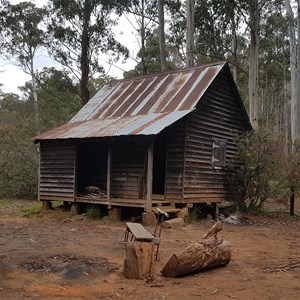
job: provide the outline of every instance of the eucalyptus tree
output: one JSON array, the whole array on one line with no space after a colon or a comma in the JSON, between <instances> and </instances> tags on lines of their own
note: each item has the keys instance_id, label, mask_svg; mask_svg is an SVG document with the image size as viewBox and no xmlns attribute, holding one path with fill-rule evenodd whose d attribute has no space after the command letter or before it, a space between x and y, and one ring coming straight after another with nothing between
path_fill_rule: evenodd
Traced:
<instances>
[{"instance_id":1,"label":"eucalyptus tree","mask_svg":"<svg viewBox=\"0 0 300 300\"><path fill-rule=\"evenodd\" d=\"M249 111L250 121L254 129L258 129L258 72L259 66L258 62L259 50L259 41L260 19L261 11L263 6L266 1L262 0L263 3L261 5L259 0L250 0L248 6L249 16L249 20L246 18L247 23L250 29L250 42L249 73Z\"/></svg>"},{"instance_id":2,"label":"eucalyptus tree","mask_svg":"<svg viewBox=\"0 0 300 300\"><path fill-rule=\"evenodd\" d=\"M238 57L238 48L241 38L239 35L241 17L236 8L237 2L233 0L222 1L216 0L201 1L199 0L182 2L178 0L171 1L166 1L166 6L171 16L169 21L169 25L171 33L171 41L178 49L182 58L185 63L187 58L186 54L192 51L188 49L194 46L189 46L187 50L185 45L189 45L191 38L185 35L186 32L191 33L193 30L187 29L187 24L194 23L194 38L195 49L192 50L196 64L227 59L234 67L239 68ZM191 15L194 5L194 22L187 14ZM188 23L187 19L191 19ZM237 74L237 70L233 73Z\"/></svg>"},{"instance_id":3,"label":"eucalyptus tree","mask_svg":"<svg viewBox=\"0 0 300 300\"><path fill-rule=\"evenodd\" d=\"M165 5L168 11L169 17L170 15L168 22L170 34L169 42L176 48L179 56L182 62L186 65L186 28L187 24L186 19L186 8L183 1L179 0L165 0Z\"/></svg>"},{"instance_id":4,"label":"eucalyptus tree","mask_svg":"<svg viewBox=\"0 0 300 300\"><path fill-rule=\"evenodd\" d=\"M47 130L61 125L69 121L78 111L81 107L81 101L78 95L78 88L71 78L69 73L65 70L58 70L54 68L44 68L38 75L38 94L40 101L40 116L43 130Z\"/></svg>"},{"instance_id":5,"label":"eucalyptus tree","mask_svg":"<svg viewBox=\"0 0 300 300\"><path fill-rule=\"evenodd\" d=\"M19 197L32 197L36 196L38 179L36 171L38 167L38 151L34 143L30 140L36 133L36 125L34 119L32 87L32 82L30 81L25 83L22 89L22 97L14 94L2 94L0 98L0 174L0 196ZM81 107L81 102L76 90L76 83L73 83L66 71L62 71L51 68L49 69L44 69L36 75L37 81L37 92L39 100L39 107L40 129L44 131L67 122Z\"/></svg>"},{"instance_id":6,"label":"eucalyptus tree","mask_svg":"<svg viewBox=\"0 0 300 300\"><path fill-rule=\"evenodd\" d=\"M133 58L138 64L142 69L142 73L143 75L147 74L147 62L148 58L146 56L146 42L147 38L151 35L154 29L159 25L159 21L157 7L158 4L157 1L134 0L130 3L132 4L124 10L124 14L133 30L133 34L135 34L139 43L139 47L140 49L136 58ZM163 5L163 0L159 0L159 12L161 23L159 30L160 30L160 39L164 39L163 35L164 29L164 20L161 19L164 18ZM159 45L163 45L163 41ZM160 50L164 51L163 49Z\"/></svg>"},{"instance_id":7,"label":"eucalyptus tree","mask_svg":"<svg viewBox=\"0 0 300 300\"><path fill-rule=\"evenodd\" d=\"M141 59L137 64L134 69L124 73L125 78L135 77L140 75L149 74L159 73L161 70L161 58L159 38L159 33L157 28L152 33L148 35L146 39L144 49L141 48L137 54L138 59L144 56L144 60ZM167 43L166 46L166 70L173 70L182 65L180 65L181 60L178 58L178 54L176 48L172 47ZM166 39L168 42L169 37L167 34Z\"/></svg>"},{"instance_id":8,"label":"eucalyptus tree","mask_svg":"<svg viewBox=\"0 0 300 300\"><path fill-rule=\"evenodd\" d=\"M36 79L36 72L34 66L34 62L37 52L44 44L44 31L42 27L44 20L47 15L46 9L36 7L32 2L21 2L15 5L10 4L8 1L3 1L0 13L0 45L1 43L0 54L14 64L21 67L23 71L31 76L32 88L32 92L35 104L36 117L38 121L38 103Z\"/></svg>"},{"instance_id":9,"label":"eucalyptus tree","mask_svg":"<svg viewBox=\"0 0 300 300\"><path fill-rule=\"evenodd\" d=\"M292 8L291 0L285 0L285 4L286 14L289 26L289 41L290 53L289 57L290 63L291 85L291 138L293 143L300 138L300 127L299 129L300 121L300 116L299 118L300 110L300 100L299 102L300 97L298 93L297 87L300 86L298 77L299 71L299 67L297 63L298 59L297 58L297 43L299 45L299 38L297 42L296 35L296 31L299 37L300 32L297 32L296 24L296 20L294 12ZM298 13L299 11L299 1L297 1L298 9ZM299 12L297 16L299 17ZM298 23L298 28L300 25Z\"/></svg>"},{"instance_id":10,"label":"eucalyptus tree","mask_svg":"<svg viewBox=\"0 0 300 300\"><path fill-rule=\"evenodd\" d=\"M99 57L102 53L109 54L112 60L118 60L121 56L127 59L128 53L128 49L117 41L113 32L113 28L117 23L117 17L123 11L123 7L128 5L130 1L126 0L119 1L115 0L110 1L104 0L49 0L48 8L51 13L48 26L48 45L51 55L64 66L69 69L78 81L80 81L80 96L83 104L87 103L90 97L90 93L88 85L89 79L96 73L103 73L104 69L99 63Z\"/></svg>"},{"instance_id":11,"label":"eucalyptus tree","mask_svg":"<svg viewBox=\"0 0 300 300\"><path fill-rule=\"evenodd\" d=\"M289 55L290 69L291 82L290 103L290 119L291 139L293 147L291 152L286 151L290 156L290 161L292 161L297 154L296 142L300 137L300 83L299 69L300 53L299 49L300 41L299 43L300 25L300 5L299 1L296 1L297 5L297 14L298 28L296 28L296 20L292 5L290 0L285 0L284 2L288 24L289 34L289 45L290 51ZM290 215L294 215L295 197L295 190L297 186L297 180L295 180L296 176L292 176L290 182ZM297 170L298 168L293 165L291 170ZM298 41L296 38L296 33L297 31Z\"/></svg>"},{"instance_id":12,"label":"eucalyptus tree","mask_svg":"<svg viewBox=\"0 0 300 300\"><path fill-rule=\"evenodd\" d=\"M246 24L249 32L249 66L248 68L249 72L248 87L249 109L249 114L250 120L254 129L258 129L259 124L259 69L260 71L259 60L260 52L261 28L267 21L274 12L280 12L283 0L268 1L266 0L242 0L244 1L239 1L237 6L238 12L243 18L244 23Z\"/></svg>"},{"instance_id":13,"label":"eucalyptus tree","mask_svg":"<svg viewBox=\"0 0 300 300\"><path fill-rule=\"evenodd\" d=\"M30 101L24 101L20 100L19 96L14 94L3 94L0 101L0 174L0 197L33 197L36 193L38 158L36 149L30 138L36 134L36 123L34 117L33 103Z\"/></svg>"},{"instance_id":14,"label":"eucalyptus tree","mask_svg":"<svg viewBox=\"0 0 300 300\"><path fill-rule=\"evenodd\" d=\"M195 43L194 39L195 25L195 0L187 0L186 3L187 26L186 35L186 66L189 67L193 67L194 65L194 61Z\"/></svg>"},{"instance_id":15,"label":"eucalyptus tree","mask_svg":"<svg viewBox=\"0 0 300 300\"><path fill-rule=\"evenodd\" d=\"M289 113L290 105L288 99L288 94L290 94L287 87L290 80L289 49L288 36L288 23L285 17L283 8L275 10L262 22L260 32L259 71L259 79L258 96L259 110L258 114L261 125L282 134L282 137L286 136L286 142L289 135Z\"/></svg>"},{"instance_id":16,"label":"eucalyptus tree","mask_svg":"<svg viewBox=\"0 0 300 300\"><path fill-rule=\"evenodd\" d=\"M166 53L165 34L165 24L164 5L164 0L158 0L158 5L159 25L159 37L160 51L161 71L163 72L167 70Z\"/></svg>"},{"instance_id":17,"label":"eucalyptus tree","mask_svg":"<svg viewBox=\"0 0 300 300\"><path fill-rule=\"evenodd\" d=\"M294 139L298 141L300 140L300 1L298 0L297 1L297 38L298 36L297 45L297 50L298 48L297 55L297 81L296 85L297 89L297 97L295 105L290 107L295 110L294 120L293 118L292 121L292 129L294 126Z\"/></svg>"}]
</instances>

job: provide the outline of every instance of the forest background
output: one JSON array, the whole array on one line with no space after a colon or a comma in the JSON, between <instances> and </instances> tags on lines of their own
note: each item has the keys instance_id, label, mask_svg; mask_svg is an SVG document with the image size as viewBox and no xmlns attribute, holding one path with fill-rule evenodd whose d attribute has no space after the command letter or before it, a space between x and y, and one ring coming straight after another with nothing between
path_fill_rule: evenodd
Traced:
<instances>
[{"instance_id":1,"label":"forest background","mask_svg":"<svg viewBox=\"0 0 300 300\"><path fill-rule=\"evenodd\" d=\"M151 0L49 0L44 7L35 6L34 1L14 4L7 0L0 0L0 57L20 67L31 79L22 86L19 94L6 93L0 88L0 197L36 198L38 178L38 148L30 139L37 134L67 122L96 92L101 86L112 78L106 74L101 62L104 56L109 55L109 63L114 66L121 60L126 60L131 54L126 46L120 43L114 30L121 18L126 18L139 44L138 54L132 58L136 63L133 69L123 73L124 78L154 73L218 61L228 61L254 129L253 133L241 137L235 166L229 164L228 168L235 168L237 162L241 167L227 179L235 186L235 205L241 209L259 209L267 199L290 199L290 213L294 214L294 203L300 189L300 150L298 144L300 136L300 84L299 65L300 1L286 0L205 0ZM34 63L41 48L45 50L58 66L37 71Z\"/></svg>"}]
</instances>

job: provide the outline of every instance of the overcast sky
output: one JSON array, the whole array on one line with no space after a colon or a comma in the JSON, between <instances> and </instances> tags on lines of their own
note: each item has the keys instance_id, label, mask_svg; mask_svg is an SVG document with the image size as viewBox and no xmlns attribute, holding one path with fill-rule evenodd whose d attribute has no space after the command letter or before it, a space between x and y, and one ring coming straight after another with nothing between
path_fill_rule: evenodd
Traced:
<instances>
[{"instance_id":1,"label":"overcast sky","mask_svg":"<svg viewBox=\"0 0 300 300\"><path fill-rule=\"evenodd\" d=\"M0 83L3 84L2 90L7 93L13 92L14 93L19 93L18 87L23 85L26 81L30 80L30 76L24 73L21 68L14 66L11 62L0 59ZM116 28L115 32L117 40L128 48L132 57L135 57L139 48L137 40L134 36L132 27L129 23L125 18L121 18L120 25ZM133 59L128 59L125 64L120 62L115 65L117 66L112 66L106 63L110 58L106 55L102 55L100 58L100 64L104 67L107 74L108 75L118 78L123 78L123 70L127 71L133 68L136 64ZM45 67L50 67L52 66L59 67L58 64L49 57L46 50L40 50L36 57L35 63L35 67L38 71ZM43 6L48 0L31 0L31 2L38 6ZM22 1L19 0L11 0L10 3L15 4Z\"/></svg>"}]
</instances>

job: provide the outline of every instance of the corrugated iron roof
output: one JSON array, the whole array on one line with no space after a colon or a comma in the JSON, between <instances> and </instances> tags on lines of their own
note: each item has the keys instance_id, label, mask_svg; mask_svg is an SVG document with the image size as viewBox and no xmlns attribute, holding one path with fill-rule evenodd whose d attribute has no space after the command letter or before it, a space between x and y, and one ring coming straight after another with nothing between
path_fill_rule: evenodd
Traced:
<instances>
[{"instance_id":1,"label":"corrugated iron roof","mask_svg":"<svg viewBox=\"0 0 300 300\"><path fill-rule=\"evenodd\" d=\"M149 135L158 133L190 112L194 109L197 103L225 64L225 62L207 65L165 73L130 79L126 79L112 82L107 84L72 118L70 122L64 125L46 132L35 137L33 141L60 139L83 138L128 135Z\"/></svg>"},{"instance_id":2,"label":"corrugated iron roof","mask_svg":"<svg viewBox=\"0 0 300 300\"><path fill-rule=\"evenodd\" d=\"M146 135L157 134L165 128L183 117L191 111L189 110L182 111L178 111L169 113L158 113L146 115L100 119L102 120L97 119L77 122L70 123L70 122L59 127L53 129L36 137L35 140L69 139L76 138L106 137L110 136L133 135Z\"/></svg>"}]
</instances>

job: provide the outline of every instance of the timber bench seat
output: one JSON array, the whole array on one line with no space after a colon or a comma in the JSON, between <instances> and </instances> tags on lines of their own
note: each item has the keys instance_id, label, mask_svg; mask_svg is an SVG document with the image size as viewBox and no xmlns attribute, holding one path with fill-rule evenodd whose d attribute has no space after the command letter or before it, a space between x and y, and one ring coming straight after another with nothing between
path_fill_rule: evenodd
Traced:
<instances>
[{"instance_id":1,"label":"timber bench seat","mask_svg":"<svg viewBox=\"0 0 300 300\"><path fill-rule=\"evenodd\" d=\"M135 240L136 241L152 243L157 246L156 254L155 256L157 261L158 259L158 255L161 238L162 225L164 218L165 217L169 217L168 213L165 212L159 208L156 208L155 212L157 215L157 222L155 227L154 234L149 233L140 223L126 222L125 239L123 241L128 242L129 235L131 235L131 241Z\"/></svg>"},{"instance_id":2,"label":"timber bench seat","mask_svg":"<svg viewBox=\"0 0 300 300\"><path fill-rule=\"evenodd\" d=\"M125 237L125 241L128 241L129 234L131 234L131 240L141 241L148 242L152 242L155 238L155 236L150 233L139 223L127 222L126 225Z\"/></svg>"}]
</instances>

